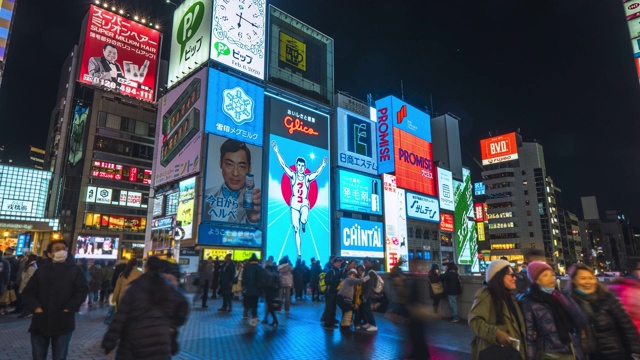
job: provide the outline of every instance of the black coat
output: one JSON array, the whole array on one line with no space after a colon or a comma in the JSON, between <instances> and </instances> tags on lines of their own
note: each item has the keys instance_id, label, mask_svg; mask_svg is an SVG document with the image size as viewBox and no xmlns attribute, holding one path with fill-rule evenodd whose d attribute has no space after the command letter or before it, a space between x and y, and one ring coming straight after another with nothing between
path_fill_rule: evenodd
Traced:
<instances>
[{"instance_id":1,"label":"black coat","mask_svg":"<svg viewBox=\"0 0 640 360\"><path fill-rule=\"evenodd\" d=\"M235 277L236 269L235 262L231 261L227 264L228 263L223 263L221 272L220 273L220 278L219 282L221 287L230 287L232 286L232 282Z\"/></svg>"},{"instance_id":2,"label":"black coat","mask_svg":"<svg viewBox=\"0 0 640 360\"><path fill-rule=\"evenodd\" d=\"M152 359L170 359L172 351L171 344L171 332L183 324L186 320L188 312L188 300L181 294L163 277L168 291L166 299L159 305L154 305L152 300L155 286L153 279L158 274L152 273L146 273L132 282L120 301L108 330L103 339L102 346L105 350L113 350L119 341L116 358L125 360Z\"/></svg>"},{"instance_id":3,"label":"black coat","mask_svg":"<svg viewBox=\"0 0 640 360\"><path fill-rule=\"evenodd\" d=\"M441 276L442 280L444 292L445 295L458 295L462 294L462 282L460 277L457 271L453 270L448 270Z\"/></svg>"},{"instance_id":4,"label":"black coat","mask_svg":"<svg viewBox=\"0 0 640 360\"><path fill-rule=\"evenodd\" d=\"M318 262L314 263L312 263L310 270L310 281L311 285L316 286L318 286L319 282L320 273L322 272L322 268Z\"/></svg>"},{"instance_id":5,"label":"black coat","mask_svg":"<svg viewBox=\"0 0 640 360\"><path fill-rule=\"evenodd\" d=\"M294 288L301 290L303 288L304 284L304 269L301 265L297 265L293 270L292 272L293 276L293 282Z\"/></svg>"},{"instance_id":6,"label":"black coat","mask_svg":"<svg viewBox=\"0 0 640 360\"><path fill-rule=\"evenodd\" d=\"M258 296L262 293L264 286L266 275L265 270L256 262L251 262L245 266L243 272L242 285L246 296Z\"/></svg>"},{"instance_id":7,"label":"black coat","mask_svg":"<svg viewBox=\"0 0 640 360\"><path fill-rule=\"evenodd\" d=\"M28 310L33 311L39 307L43 309L43 313L34 313L29 331L38 334L49 337L65 334L71 332L75 329L75 313L79 311L80 307L87 297L88 287L85 275L81 268L71 262L58 263L46 262L36 270L23 291L22 296L24 305Z\"/></svg>"}]
</instances>

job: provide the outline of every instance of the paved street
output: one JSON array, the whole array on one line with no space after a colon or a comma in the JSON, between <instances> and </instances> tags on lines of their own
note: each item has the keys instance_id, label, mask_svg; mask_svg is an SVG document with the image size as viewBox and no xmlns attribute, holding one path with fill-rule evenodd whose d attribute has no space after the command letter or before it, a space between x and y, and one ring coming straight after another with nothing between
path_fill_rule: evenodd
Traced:
<instances>
[{"instance_id":1,"label":"paved street","mask_svg":"<svg viewBox=\"0 0 640 360\"><path fill-rule=\"evenodd\" d=\"M403 329L379 313L375 314L379 331L375 334L361 333L343 334L337 330L327 331L320 326L319 321L324 305L305 300L292 304L290 315L279 314L280 327L274 329L261 325L254 329L249 326L247 320L242 320L241 302L235 302L233 313L216 312L221 303L219 299L209 301L207 310L192 308L187 324L180 329L180 340L181 352L173 358L186 360L217 359L285 359L289 360L312 359L400 359L407 344L403 339ZM433 360L455 360L470 359L470 345L472 333L465 321L455 324L442 320L429 323L428 335ZM89 310L84 305L77 317L77 327L70 344L69 359L97 360L106 358L100 349L100 342L107 326L102 323L107 308L97 308ZM0 317L0 360L30 359L30 344L28 331L30 319L18 319L13 314ZM261 317L264 304L260 304L259 312Z\"/></svg>"}]
</instances>

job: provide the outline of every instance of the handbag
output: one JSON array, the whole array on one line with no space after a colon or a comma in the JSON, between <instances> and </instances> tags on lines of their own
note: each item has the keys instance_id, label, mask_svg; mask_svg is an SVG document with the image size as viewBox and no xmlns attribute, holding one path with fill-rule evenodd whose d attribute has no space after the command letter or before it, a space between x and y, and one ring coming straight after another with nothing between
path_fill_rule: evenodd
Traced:
<instances>
[{"instance_id":1,"label":"handbag","mask_svg":"<svg viewBox=\"0 0 640 360\"><path fill-rule=\"evenodd\" d=\"M478 360L521 360L522 358L520 352L514 348L510 346L492 345L479 352Z\"/></svg>"},{"instance_id":2,"label":"handbag","mask_svg":"<svg viewBox=\"0 0 640 360\"><path fill-rule=\"evenodd\" d=\"M443 294L444 291L442 283L438 282L434 283L431 283L431 287L434 295L438 295Z\"/></svg>"},{"instance_id":3,"label":"handbag","mask_svg":"<svg viewBox=\"0 0 640 360\"><path fill-rule=\"evenodd\" d=\"M7 289L0 297L0 304L7 305L8 305L16 301L17 299L16 295L15 290L11 289Z\"/></svg>"}]
</instances>

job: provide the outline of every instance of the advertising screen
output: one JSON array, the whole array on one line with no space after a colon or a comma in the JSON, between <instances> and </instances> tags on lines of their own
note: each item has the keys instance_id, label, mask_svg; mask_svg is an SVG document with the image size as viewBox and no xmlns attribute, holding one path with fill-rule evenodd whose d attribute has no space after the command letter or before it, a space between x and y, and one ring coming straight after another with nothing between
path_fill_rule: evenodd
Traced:
<instances>
[{"instance_id":1,"label":"advertising screen","mask_svg":"<svg viewBox=\"0 0 640 360\"><path fill-rule=\"evenodd\" d=\"M635 18L640 17L640 0L632 0L630 1L625 1L623 5L625 10L625 14L628 21Z\"/></svg>"},{"instance_id":2,"label":"advertising screen","mask_svg":"<svg viewBox=\"0 0 640 360\"><path fill-rule=\"evenodd\" d=\"M395 154L395 173L397 180L397 186L406 189L432 196L436 196L435 179L435 166L432 160L432 147L431 143L396 128L393 131L396 149Z\"/></svg>"},{"instance_id":3,"label":"advertising screen","mask_svg":"<svg viewBox=\"0 0 640 360\"><path fill-rule=\"evenodd\" d=\"M342 170L338 170L338 183L337 206L338 210L351 211L375 214L382 214L381 197L381 183L380 179L362 175Z\"/></svg>"},{"instance_id":4,"label":"advertising screen","mask_svg":"<svg viewBox=\"0 0 640 360\"><path fill-rule=\"evenodd\" d=\"M147 208L148 204L147 200L143 198L143 193L139 192L91 186L87 186L87 190L85 200L85 202L90 203L124 206L132 207Z\"/></svg>"},{"instance_id":5,"label":"advertising screen","mask_svg":"<svg viewBox=\"0 0 640 360\"><path fill-rule=\"evenodd\" d=\"M405 191L397 188L395 176L383 174L384 194L385 243L385 254L386 270L389 271L398 261L398 259L403 259L403 264L401 267L404 271L408 271L408 252L405 195Z\"/></svg>"},{"instance_id":6,"label":"advertising screen","mask_svg":"<svg viewBox=\"0 0 640 360\"><path fill-rule=\"evenodd\" d=\"M243 249L235 249L233 250L232 259L235 261L242 261L249 260L254 253L260 261L262 258L262 254L260 250L254 249L247 250Z\"/></svg>"},{"instance_id":7,"label":"advertising screen","mask_svg":"<svg viewBox=\"0 0 640 360\"><path fill-rule=\"evenodd\" d=\"M89 11L82 60L79 73L79 82L115 92L148 102L155 102L157 66L159 58L160 32L91 4Z\"/></svg>"},{"instance_id":8,"label":"advertising screen","mask_svg":"<svg viewBox=\"0 0 640 360\"><path fill-rule=\"evenodd\" d=\"M214 135L208 135L208 142L202 214L204 222L219 222L252 225L258 227L261 223L261 211L262 193L261 189L262 179L262 148L254 145L247 144L243 142Z\"/></svg>"},{"instance_id":9,"label":"advertising screen","mask_svg":"<svg viewBox=\"0 0 640 360\"><path fill-rule=\"evenodd\" d=\"M484 224L483 222L479 222L475 225L477 225L477 229L478 241L485 241L486 239L485 233Z\"/></svg>"},{"instance_id":10,"label":"advertising screen","mask_svg":"<svg viewBox=\"0 0 640 360\"><path fill-rule=\"evenodd\" d=\"M85 128L87 124L89 113L89 107L75 106L72 123L71 133L69 137L69 152L68 159L69 165L74 166L81 160L83 156L85 133Z\"/></svg>"},{"instance_id":11,"label":"advertising screen","mask_svg":"<svg viewBox=\"0 0 640 360\"><path fill-rule=\"evenodd\" d=\"M431 222L439 223L440 219L439 204L437 199L417 194L406 192L407 202L406 200L407 208L407 217Z\"/></svg>"},{"instance_id":12,"label":"advertising screen","mask_svg":"<svg viewBox=\"0 0 640 360\"><path fill-rule=\"evenodd\" d=\"M179 193L178 191L166 194L165 214L168 215L173 215L177 214L177 211L179 203Z\"/></svg>"},{"instance_id":13,"label":"advertising screen","mask_svg":"<svg viewBox=\"0 0 640 360\"><path fill-rule=\"evenodd\" d=\"M207 259L210 257L213 259L217 259L221 261L224 259L227 254L233 254L233 249L229 248L206 248L204 249L203 250L203 259Z\"/></svg>"},{"instance_id":14,"label":"advertising screen","mask_svg":"<svg viewBox=\"0 0 640 360\"><path fill-rule=\"evenodd\" d=\"M455 207L454 198L453 187L453 183L452 172L448 170L440 168L437 168L438 178L438 192L440 204L440 208L446 210L454 211Z\"/></svg>"},{"instance_id":15,"label":"advertising screen","mask_svg":"<svg viewBox=\"0 0 640 360\"><path fill-rule=\"evenodd\" d=\"M486 189L486 188L483 182L478 182L474 183L474 195L477 196L485 195Z\"/></svg>"},{"instance_id":16,"label":"advertising screen","mask_svg":"<svg viewBox=\"0 0 640 360\"><path fill-rule=\"evenodd\" d=\"M15 0L4 0L0 2L0 54L0 62L4 61L4 58L7 45L7 39L9 35L9 31L15 9Z\"/></svg>"},{"instance_id":17,"label":"advertising screen","mask_svg":"<svg viewBox=\"0 0 640 360\"><path fill-rule=\"evenodd\" d=\"M160 194L161 195L156 195L153 199L153 218L159 217L164 215L164 195Z\"/></svg>"},{"instance_id":18,"label":"advertising screen","mask_svg":"<svg viewBox=\"0 0 640 360\"><path fill-rule=\"evenodd\" d=\"M640 37L640 18L635 17L627 21L627 22L631 38L635 38Z\"/></svg>"},{"instance_id":19,"label":"advertising screen","mask_svg":"<svg viewBox=\"0 0 640 360\"><path fill-rule=\"evenodd\" d=\"M0 209L0 215L8 216L35 217L43 218L45 215L45 207L48 195L48 190L51 177L51 172L47 171L13 166L0 165L0 203L2 207ZM11 225L2 225L7 228Z\"/></svg>"},{"instance_id":20,"label":"advertising screen","mask_svg":"<svg viewBox=\"0 0 640 360\"><path fill-rule=\"evenodd\" d=\"M516 138L516 132L501 135L494 137L481 140L480 144L481 146L482 165L488 165L518 159L517 143Z\"/></svg>"},{"instance_id":21,"label":"advertising screen","mask_svg":"<svg viewBox=\"0 0 640 360\"><path fill-rule=\"evenodd\" d=\"M267 254L279 259L286 254L293 258L300 255L304 258L314 257L322 262L328 260L330 253L330 189L328 161L329 156L328 145L329 136L328 129L328 116L297 105L274 98L269 98L269 107L270 133L268 152L268 208L267 223L268 229Z\"/></svg>"},{"instance_id":22,"label":"advertising screen","mask_svg":"<svg viewBox=\"0 0 640 360\"><path fill-rule=\"evenodd\" d=\"M116 259L118 254L119 238L117 237L89 236L91 235L79 235L77 239L75 251L75 258L104 259Z\"/></svg>"},{"instance_id":23,"label":"advertising screen","mask_svg":"<svg viewBox=\"0 0 640 360\"><path fill-rule=\"evenodd\" d=\"M179 183L179 194L178 207L176 217L176 227L175 236L177 240L185 240L193 238L193 222L195 209L194 205L195 201L195 194L196 178L192 177Z\"/></svg>"},{"instance_id":24,"label":"advertising screen","mask_svg":"<svg viewBox=\"0 0 640 360\"><path fill-rule=\"evenodd\" d=\"M118 164L100 161L93 161L91 168L91 176L104 179L123 181L136 182L134 183L150 184L151 182L152 171L148 169L144 169L139 167Z\"/></svg>"},{"instance_id":25,"label":"advertising screen","mask_svg":"<svg viewBox=\"0 0 640 360\"><path fill-rule=\"evenodd\" d=\"M211 24L212 12L212 2L201 0L187 0L177 7L173 16L170 57L168 73L168 85L170 87L202 64L208 61L210 57Z\"/></svg>"},{"instance_id":26,"label":"advertising screen","mask_svg":"<svg viewBox=\"0 0 640 360\"><path fill-rule=\"evenodd\" d=\"M214 60L248 75L256 77L262 80L265 78L266 4L266 0L214 0L213 5L213 13L210 57Z\"/></svg>"},{"instance_id":27,"label":"advertising screen","mask_svg":"<svg viewBox=\"0 0 640 360\"><path fill-rule=\"evenodd\" d=\"M223 224L213 224L201 223L199 228L198 241L198 245L204 245L244 247L252 247L260 248L262 245L262 231L252 228L227 226Z\"/></svg>"},{"instance_id":28,"label":"advertising screen","mask_svg":"<svg viewBox=\"0 0 640 360\"><path fill-rule=\"evenodd\" d=\"M475 203L474 206L475 221L478 222L482 222L485 220L484 216L484 212L483 203Z\"/></svg>"},{"instance_id":29,"label":"advertising screen","mask_svg":"<svg viewBox=\"0 0 640 360\"><path fill-rule=\"evenodd\" d=\"M463 167L463 182L454 181L454 190L456 206L454 215L455 241L456 255L458 259L457 264L472 265L472 272L478 266L477 251L477 238L475 221L473 219L473 208L472 187L470 171Z\"/></svg>"},{"instance_id":30,"label":"advertising screen","mask_svg":"<svg viewBox=\"0 0 640 360\"><path fill-rule=\"evenodd\" d=\"M376 175L378 171L376 156L376 136L375 123L369 119L338 107L336 116L337 136L338 166Z\"/></svg>"},{"instance_id":31,"label":"advertising screen","mask_svg":"<svg viewBox=\"0 0 640 360\"><path fill-rule=\"evenodd\" d=\"M154 186L157 187L166 183L193 175L199 172L201 158L199 160L202 143L202 131L204 123L207 77L208 69L205 68L161 98L158 104L158 118L156 143L154 161Z\"/></svg>"},{"instance_id":32,"label":"advertising screen","mask_svg":"<svg viewBox=\"0 0 640 360\"><path fill-rule=\"evenodd\" d=\"M344 218L340 218L339 222L340 236L340 256L347 257L361 257L384 258L383 233L383 223L356 219Z\"/></svg>"},{"instance_id":33,"label":"advertising screen","mask_svg":"<svg viewBox=\"0 0 640 360\"><path fill-rule=\"evenodd\" d=\"M207 98L207 120L205 126L205 132L222 136L255 145L262 146L263 138L264 108L264 90L257 86L210 68L209 77L209 86Z\"/></svg>"},{"instance_id":34,"label":"advertising screen","mask_svg":"<svg viewBox=\"0 0 640 360\"><path fill-rule=\"evenodd\" d=\"M440 229L441 231L452 232L454 231L454 216L450 214L446 214L442 213L440 215Z\"/></svg>"}]
</instances>

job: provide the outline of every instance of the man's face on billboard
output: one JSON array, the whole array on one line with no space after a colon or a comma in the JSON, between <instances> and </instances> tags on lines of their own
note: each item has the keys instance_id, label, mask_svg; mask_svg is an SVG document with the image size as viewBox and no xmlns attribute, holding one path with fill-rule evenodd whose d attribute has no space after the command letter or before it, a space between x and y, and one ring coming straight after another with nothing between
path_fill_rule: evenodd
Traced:
<instances>
[{"instance_id":1,"label":"man's face on billboard","mask_svg":"<svg viewBox=\"0 0 640 360\"><path fill-rule=\"evenodd\" d=\"M230 190L241 190L245 185L245 175L251 172L251 167L247 160L246 152L242 149L238 151L225 153L221 161L220 165L223 178L226 185Z\"/></svg>"},{"instance_id":2,"label":"man's face on billboard","mask_svg":"<svg viewBox=\"0 0 640 360\"><path fill-rule=\"evenodd\" d=\"M112 62L116 61L117 57L117 50L115 47L111 46L107 46L103 51L104 56L106 60Z\"/></svg>"},{"instance_id":3,"label":"man's face on billboard","mask_svg":"<svg viewBox=\"0 0 640 360\"><path fill-rule=\"evenodd\" d=\"M297 172L299 175L303 175L304 174L306 169L306 165L304 162L298 161L297 163L296 161L296 166Z\"/></svg>"}]
</instances>

